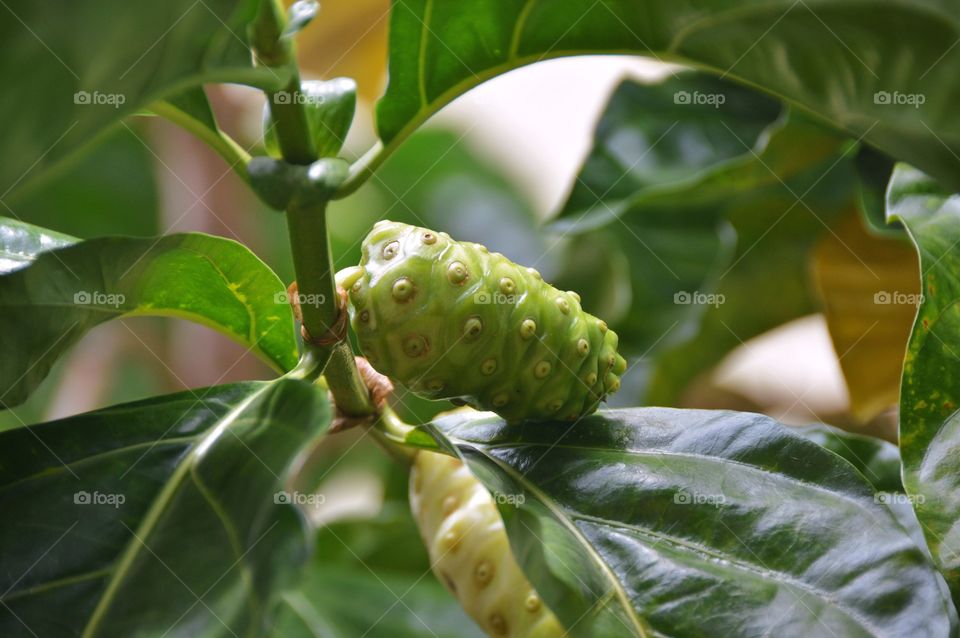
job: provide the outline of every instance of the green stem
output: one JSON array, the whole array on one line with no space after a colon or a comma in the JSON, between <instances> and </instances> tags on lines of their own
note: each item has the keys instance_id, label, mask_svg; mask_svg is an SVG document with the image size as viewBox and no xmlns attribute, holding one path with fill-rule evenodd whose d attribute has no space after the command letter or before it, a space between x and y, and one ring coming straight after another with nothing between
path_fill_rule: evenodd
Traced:
<instances>
[{"instance_id":1,"label":"green stem","mask_svg":"<svg viewBox=\"0 0 960 638\"><path fill-rule=\"evenodd\" d=\"M337 406L342 413L348 416L361 417L377 413L369 392L360 375L354 359L354 355L348 342L342 341L335 345L328 362L325 373L331 385L333 379L337 379L342 391L337 398Z\"/></svg>"},{"instance_id":2,"label":"green stem","mask_svg":"<svg viewBox=\"0 0 960 638\"><path fill-rule=\"evenodd\" d=\"M313 338L324 335L336 322L339 312L338 301L327 232L326 215L329 193L322 195L318 193L307 202L295 196L287 208L288 231L300 297L304 328ZM290 80L284 89L266 93L283 159L290 164L308 165L318 160L303 104L296 97L300 90L299 74L292 39L282 37L286 20L282 5L275 0L263 0L251 30L251 41L258 63L288 72ZM349 416L364 416L377 413L356 366L348 343L341 342L331 346L305 345L305 357L314 357L325 366L324 372L338 409ZM282 99L277 99L284 91L288 94Z\"/></svg>"},{"instance_id":3,"label":"green stem","mask_svg":"<svg viewBox=\"0 0 960 638\"><path fill-rule=\"evenodd\" d=\"M321 201L308 205L302 205L295 201L287 209L288 232L300 299L300 305L304 327L313 337L320 337L333 327L338 315L332 265L327 234L326 213L327 202Z\"/></svg>"},{"instance_id":4,"label":"green stem","mask_svg":"<svg viewBox=\"0 0 960 638\"><path fill-rule=\"evenodd\" d=\"M251 30L251 39L257 63L289 73L289 80L282 89L266 91L266 96L282 154L286 161L295 164L308 165L317 158L305 111L298 98L300 93L300 79L292 39L281 37L286 21L282 5L274 0L262 0Z\"/></svg>"},{"instance_id":5,"label":"green stem","mask_svg":"<svg viewBox=\"0 0 960 638\"><path fill-rule=\"evenodd\" d=\"M247 172L247 165L251 158L250 154L231 137L218 129L213 129L168 102L159 102L150 106L150 111L178 125L203 141L225 160L241 179L249 184L249 176Z\"/></svg>"}]
</instances>

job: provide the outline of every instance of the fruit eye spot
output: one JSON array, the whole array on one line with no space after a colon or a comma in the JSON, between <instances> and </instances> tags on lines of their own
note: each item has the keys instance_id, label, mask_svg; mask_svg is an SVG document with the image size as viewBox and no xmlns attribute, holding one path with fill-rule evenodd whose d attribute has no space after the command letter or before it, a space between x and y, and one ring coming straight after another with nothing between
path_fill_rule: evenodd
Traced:
<instances>
[{"instance_id":1,"label":"fruit eye spot","mask_svg":"<svg viewBox=\"0 0 960 638\"><path fill-rule=\"evenodd\" d=\"M414 296L415 288L413 283L408 277L401 277L394 282L392 289L392 297L398 302L405 302L410 300Z\"/></svg>"},{"instance_id":2,"label":"fruit eye spot","mask_svg":"<svg viewBox=\"0 0 960 638\"><path fill-rule=\"evenodd\" d=\"M429 348L425 337L418 335L407 336L403 341L402 347L405 354L412 358L416 358L425 354Z\"/></svg>"},{"instance_id":3,"label":"fruit eye spot","mask_svg":"<svg viewBox=\"0 0 960 638\"><path fill-rule=\"evenodd\" d=\"M487 560L482 560L477 565L474 572L475 581L479 587L484 587L492 580L494 572L494 566Z\"/></svg>"},{"instance_id":4,"label":"fruit eye spot","mask_svg":"<svg viewBox=\"0 0 960 638\"><path fill-rule=\"evenodd\" d=\"M509 400L509 396L506 392L502 392L495 395L492 399L492 404L496 407L501 407L507 404Z\"/></svg>"},{"instance_id":5,"label":"fruit eye spot","mask_svg":"<svg viewBox=\"0 0 960 638\"><path fill-rule=\"evenodd\" d=\"M606 333L608 329L608 327L605 321L601 320L598 323L599 331L600 329L601 334Z\"/></svg>"},{"instance_id":6,"label":"fruit eye spot","mask_svg":"<svg viewBox=\"0 0 960 638\"><path fill-rule=\"evenodd\" d=\"M549 375L552 368L552 366L547 360L542 360L535 365L534 372L537 379L542 379Z\"/></svg>"},{"instance_id":7,"label":"fruit eye spot","mask_svg":"<svg viewBox=\"0 0 960 638\"><path fill-rule=\"evenodd\" d=\"M446 533L442 538L442 543L446 550L452 552L456 552L460 545L460 537L454 529Z\"/></svg>"},{"instance_id":8,"label":"fruit eye spot","mask_svg":"<svg viewBox=\"0 0 960 638\"><path fill-rule=\"evenodd\" d=\"M495 359L491 358L483 361L480 368L482 373L485 375L489 375L496 371L497 363Z\"/></svg>"},{"instance_id":9,"label":"fruit eye spot","mask_svg":"<svg viewBox=\"0 0 960 638\"><path fill-rule=\"evenodd\" d=\"M529 339L533 337L536 333L537 326L535 322L531 319L526 319L521 323L520 330L520 334L523 339Z\"/></svg>"},{"instance_id":10,"label":"fruit eye spot","mask_svg":"<svg viewBox=\"0 0 960 638\"><path fill-rule=\"evenodd\" d=\"M590 347L588 341L582 338L577 341L577 351L580 356L585 356L589 353Z\"/></svg>"},{"instance_id":11,"label":"fruit eye spot","mask_svg":"<svg viewBox=\"0 0 960 638\"><path fill-rule=\"evenodd\" d=\"M548 411L552 413L557 411L561 408L563 403L562 399L553 399L546 406Z\"/></svg>"},{"instance_id":12,"label":"fruit eye spot","mask_svg":"<svg viewBox=\"0 0 960 638\"><path fill-rule=\"evenodd\" d=\"M431 245L436 243L438 237L434 233L430 232L425 232L421 237L422 242L427 245Z\"/></svg>"},{"instance_id":13,"label":"fruit eye spot","mask_svg":"<svg viewBox=\"0 0 960 638\"><path fill-rule=\"evenodd\" d=\"M527 268L527 272L536 279L538 280L542 279L540 272L533 268Z\"/></svg>"},{"instance_id":14,"label":"fruit eye spot","mask_svg":"<svg viewBox=\"0 0 960 638\"><path fill-rule=\"evenodd\" d=\"M430 381L426 384L427 389L432 392L438 392L442 390L444 386L443 382L435 379Z\"/></svg>"},{"instance_id":15,"label":"fruit eye spot","mask_svg":"<svg viewBox=\"0 0 960 638\"><path fill-rule=\"evenodd\" d=\"M489 617L489 623L495 634L500 635L507 635L507 625L505 620L500 614L494 613Z\"/></svg>"},{"instance_id":16,"label":"fruit eye spot","mask_svg":"<svg viewBox=\"0 0 960 638\"><path fill-rule=\"evenodd\" d=\"M513 280L507 277L505 277L500 279L499 284L500 291L505 294L512 294L516 291L516 286Z\"/></svg>"},{"instance_id":17,"label":"fruit eye spot","mask_svg":"<svg viewBox=\"0 0 960 638\"><path fill-rule=\"evenodd\" d=\"M531 613L535 613L540 610L541 606L541 602L539 598L535 593L531 592L525 600L524 605L527 611Z\"/></svg>"},{"instance_id":18,"label":"fruit eye spot","mask_svg":"<svg viewBox=\"0 0 960 638\"><path fill-rule=\"evenodd\" d=\"M568 294L575 299L578 303L581 302L581 298L579 294L577 292L573 291L567 291L567 295Z\"/></svg>"},{"instance_id":19,"label":"fruit eye spot","mask_svg":"<svg viewBox=\"0 0 960 638\"><path fill-rule=\"evenodd\" d=\"M474 316L467 319L463 328L463 335L465 339L472 340L478 337L483 332L483 325L482 320L478 317Z\"/></svg>"},{"instance_id":20,"label":"fruit eye spot","mask_svg":"<svg viewBox=\"0 0 960 638\"><path fill-rule=\"evenodd\" d=\"M570 310L570 306L568 301L562 297L557 297L555 301L557 306L563 314L568 314Z\"/></svg>"},{"instance_id":21,"label":"fruit eye spot","mask_svg":"<svg viewBox=\"0 0 960 638\"><path fill-rule=\"evenodd\" d=\"M396 256L399 251L399 243L396 241L392 241L385 245L382 250L382 256L385 260L389 260Z\"/></svg>"},{"instance_id":22,"label":"fruit eye spot","mask_svg":"<svg viewBox=\"0 0 960 638\"><path fill-rule=\"evenodd\" d=\"M447 273L447 277L449 282L454 285L461 285L468 279L468 272L466 267L462 262L454 261L448 266Z\"/></svg>"},{"instance_id":23,"label":"fruit eye spot","mask_svg":"<svg viewBox=\"0 0 960 638\"><path fill-rule=\"evenodd\" d=\"M446 516L453 512L458 505L458 501L457 497L453 495L448 495L444 500L442 504L442 510L445 516Z\"/></svg>"},{"instance_id":24,"label":"fruit eye spot","mask_svg":"<svg viewBox=\"0 0 960 638\"><path fill-rule=\"evenodd\" d=\"M588 386L593 386L597 381L597 373L591 372L586 376L585 381Z\"/></svg>"},{"instance_id":25,"label":"fruit eye spot","mask_svg":"<svg viewBox=\"0 0 960 638\"><path fill-rule=\"evenodd\" d=\"M361 323L368 323L370 319L370 313L368 310L364 310L360 313L359 318Z\"/></svg>"}]
</instances>

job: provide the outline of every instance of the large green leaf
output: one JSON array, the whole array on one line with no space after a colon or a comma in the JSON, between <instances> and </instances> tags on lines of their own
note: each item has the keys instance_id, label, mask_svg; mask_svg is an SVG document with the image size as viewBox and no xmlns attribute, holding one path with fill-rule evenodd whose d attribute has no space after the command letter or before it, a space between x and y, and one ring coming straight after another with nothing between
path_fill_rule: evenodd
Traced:
<instances>
[{"instance_id":1,"label":"large green leaf","mask_svg":"<svg viewBox=\"0 0 960 638\"><path fill-rule=\"evenodd\" d=\"M871 436L849 432L826 424L816 424L792 428L795 432L842 457L857 469L873 486L877 491L891 493L903 491L901 479L901 461L899 449L891 443Z\"/></svg>"},{"instance_id":2,"label":"large green leaf","mask_svg":"<svg viewBox=\"0 0 960 638\"><path fill-rule=\"evenodd\" d=\"M958 14L952 4L939 0L892 3L882 0L736 1L696 0L680 3L670 0L572 0L564 3L470 0L450 4L428 0L394 0L391 18L390 84L377 109L379 133L384 142L396 144L441 107L479 83L511 69L548 58L591 53L635 53L688 64L752 85L829 121L857 138L861 137L892 156L910 161L947 183L960 189L960 126L952 111L960 96L957 72L960 62Z\"/></svg>"},{"instance_id":3,"label":"large green leaf","mask_svg":"<svg viewBox=\"0 0 960 638\"><path fill-rule=\"evenodd\" d=\"M584 306L611 323L628 353L647 356L646 402L674 404L690 380L749 338L813 310L816 306L808 284L808 253L830 220L854 205L858 196L852 160L844 156L845 143L828 130L793 112L777 116L777 108L757 93L702 75L685 74L652 86L626 82L615 92L597 128L594 146L553 229L572 239L560 286L582 291ZM628 284L611 292L610 282L620 262L629 270Z\"/></svg>"},{"instance_id":4,"label":"large green leaf","mask_svg":"<svg viewBox=\"0 0 960 638\"><path fill-rule=\"evenodd\" d=\"M765 416L743 413L651 408L603 411L570 426L540 423L510 426L488 413L459 413L435 421L435 433L468 462L472 471L492 492L515 496L500 505L515 555L542 596L575 635L844 636L944 636L953 632L949 594L933 565L862 476L849 463Z\"/></svg>"},{"instance_id":5,"label":"large green leaf","mask_svg":"<svg viewBox=\"0 0 960 638\"><path fill-rule=\"evenodd\" d=\"M42 188L34 189L13 203L0 204L0 214L84 239L108 235L154 236L161 232L159 195L155 179L157 169L155 157L133 129L121 127L69 165L68 169L45 182Z\"/></svg>"},{"instance_id":6,"label":"large green leaf","mask_svg":"<svg viewBox=\"0 0 960 638\"><path fill-rule=\"evenodd\" d=\"M318 561L305 577L305 582L296 589L283 594L273 635L289 638L355 638L362 635L371 638L419 638L423 636L438 638L481 638L485 636L463 611L456 600L426 571L420 580L407 574L398 575L387 572L371 572L359 563L346 566L331 566Z\"/></svg>"},{"instance_id":7,"label":"large green leaf","mask_svg":"<svg viewBox=\"0 0 960 638\"><path fill-rule=\"evenodd\" d=\"M291 310L285 299L283 286L274 273L248 249L232 240L194 233L151 238L106 237L66 245L71 239L36 227L0 218L0 253L7 268L0 278L0 333L9 344L0 363L0 405L17 405L43 380L57 357L97 324L122 316L174 316L196 321L218 330L259 354L280 371L292 368L298 357Z\"/></svg>"},{"instance_id":8,"label":"large green leaf","mask_svg":"<svg viewBox=\"0 0 960 638\"><path fill-rule=\"evenodd\" d=\"M164 2L119 4L108 0L62 2L17 0L4 5L0 31L5 53L0 60L0 72L7 97L0 107L0 121L10 123L2 144L4 161L0 170L0 192L4 196L41 176L46 170L98 136L106 128L148 104L184 88L205 82L234 81L261 83L278 81L264 69L253 69L246 41L246 27L256 11L257 0L175 0Z\"/></svg>"},{"instance_id":9,"label":"large green leaf","mask_svg":"<svg viewBox=\"0 0 960 638\"><path fill-rule=\"evenodd\" d=\"M960 599L960 412L960 254L960 195L945 191L931 178L905 165L898 165L888 191L888 218L904 223L919 253L922 299L907 349L900 394L900 443L904 465L904 487L911 496L931 550L952 588L956 599Z\"/></svg>"},{"instance_id":10,"label":"large green leaf","mask_svg":"<svg viewBox=\"0 0 960 638\"><path fill-rule=\"evenodd\" d=\"M293 571L305 558L309 545L298 513L281 497L285 472L299 451L327 429L331 414L325 389L302 380L283 379L268 383L244 383L155 398L0 434L0 507L8 524L0 527L0 542L4 549L4 568L0 574L3 604L0 608L0 634L7 636L201 636L250 635L264 632L272 591L291 582Z\"/></svg>"}]
</instances>

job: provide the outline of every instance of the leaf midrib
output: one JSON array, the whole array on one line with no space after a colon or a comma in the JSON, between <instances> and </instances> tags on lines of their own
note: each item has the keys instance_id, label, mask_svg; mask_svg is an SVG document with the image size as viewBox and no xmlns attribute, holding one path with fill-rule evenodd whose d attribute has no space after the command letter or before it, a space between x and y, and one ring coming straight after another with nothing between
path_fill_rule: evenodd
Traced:
<instances>
[{"instance_id":1,"label":"leaf midrib","mask_svg":"<svg viewBox=\"0 0 960 638\"><path fill-rule=\"evenodd\" d=\"M148 539L152 533L153 529L162 517L167 505L189 475L192 468L205 450L224 433L242 412L273 385L267 384L248 396L226 415L219 420L191 449L179 464L137 528L137 533L131 537L103 594L98 602L80 638L92 638L98 630L98 626L109 609L118 589L129 571L142 545L140 539Z\"/></svg>"},{"instance_id":2,"label":"leaf midrib","mask_svg":"<svg viewBox=\"0 0 960 638\"><path fill-rule=\"evenodd\" d=\"M778 585L782 584L813 595L825 602L828 606L836 608L853 621L874 635L883 635L873 625L852 610L847 608L825 591L810 585L788 573L778 570L768 568L758 569L758 566L731 555L711 550L700 545L668 534L657 532L650 528L570 511L565 509L573 520L580 520L631 532L641 536L645 536L678 549L699 555L702 559L724 560L730 566L761 582L769 582L773 580ZM764 578L764 573L779 576L777 580ZM656 542L649 546L655 548ZM796 600L803 600L798 595Z\"/></svg>"},{"instance_id":3,"label":"leaf midrib","mask_svg":"<svg viewBox=\"0 0 960 638\"><path fill-rule=\"evenodd\" d=\"M488 459L497 465L507 474L525 486L527 490L536 496L580 542L594 562L598 565L610 583L612 591L616 591L616 596L631 622L636 633L642 638L648 638L649 634L646 624L634 608L630 599L615 573L576 526L565 514L564 510L535 486L529 483L524 476L508 465L495 457L486 454L482 449L475 448Z\"/></svg>"}]
</instances>

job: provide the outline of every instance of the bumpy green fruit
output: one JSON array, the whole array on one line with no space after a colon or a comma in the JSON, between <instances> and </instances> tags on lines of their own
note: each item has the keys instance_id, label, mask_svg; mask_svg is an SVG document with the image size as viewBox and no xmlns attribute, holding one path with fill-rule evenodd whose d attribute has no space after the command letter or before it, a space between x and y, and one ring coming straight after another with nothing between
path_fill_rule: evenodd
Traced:
<instances>
[{"instance_id":1,"label":"bumpy green fruit","mask_svg":"<svg viewBox=\"0 0 960 638\"><path fill-rule=\"evenodd\" d=\"M565 631L526 579L513 557L502 520L490 494L459 460L442 454L421 451L417 455L411 475L410 488L411 508L429 553L434 573L459 600L467 613L491 636L501 637L551 638L565 635Z\"/></svg>"},{"instance_id":2,"label":"bumpy green fruit","mask_svg":"<svg viewBox=\"0 0 960 638\"><path fill-rule=\"evenodd\" d=\"M337 275L342 285L349 290L352 322L362 351L376 370L426 397L460 399L475 407L496 412L509 421L528 419L574 419L594 411L606 395L617 390L627 362L617 353L617 336L604 322L582 310L577 293L560 291L544 282L535 269L522 267L476 243L458 242L443 233L394 222L378 222L363 242L361 266Z\"/></svg>"}]
</instances>

